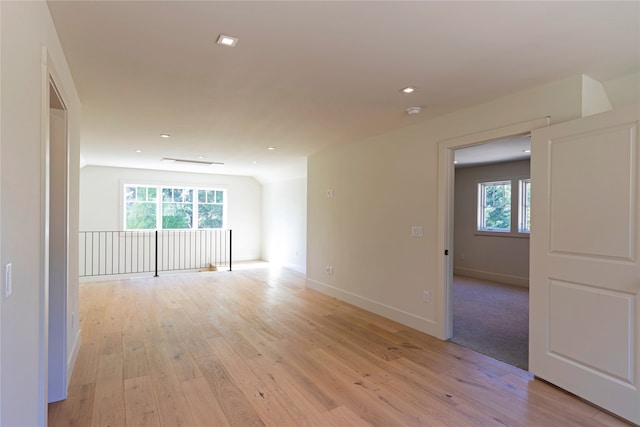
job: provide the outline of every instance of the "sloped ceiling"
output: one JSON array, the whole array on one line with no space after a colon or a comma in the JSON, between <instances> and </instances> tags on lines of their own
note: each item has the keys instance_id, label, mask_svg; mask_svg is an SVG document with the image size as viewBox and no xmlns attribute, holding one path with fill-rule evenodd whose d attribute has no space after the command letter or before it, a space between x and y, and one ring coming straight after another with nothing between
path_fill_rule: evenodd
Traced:
<instances>
[{"instance_id":1,"label":"sloped ceiling","mask_svg":"<svg viewBox=\"0 0 640 427\"><path fill-rule=\"evenodd\" d=\"M640 71L639 2L478 2L326 1L312 2L230 1L48 1L49 7L83 103L82 157L85 164L247 175L266 181L304 175L307 156L324 149L413 124L461 108L533 86L579 74L605 80ZM218 166L177 165L160 162L163 157L221 162ZM234 49L215 44L219 33L240 38ZM420 115L406 115L407 107L422 106ZM405 86L417 87L412 95L400 92ZM169 133L172 138L162 139L160 133Z\"/></svg>"}]
</instances>

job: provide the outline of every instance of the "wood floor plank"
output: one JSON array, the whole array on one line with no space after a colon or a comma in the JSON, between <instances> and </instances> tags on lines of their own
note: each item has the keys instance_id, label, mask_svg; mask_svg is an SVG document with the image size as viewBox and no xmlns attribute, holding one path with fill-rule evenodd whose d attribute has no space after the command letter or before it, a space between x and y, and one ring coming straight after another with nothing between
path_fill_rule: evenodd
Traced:
<instances>
[{"instance_id":1,"label":"wood floor plank","mask_svg":"<svg viewBox=\"0 0 640 427\"><path fill-rule=\"evenodd\" d=\"M95 391L95 383L72 386L69 387L68 396L66 400L49 404L49 425L64 425L70 427L81 427L90 426L92 421Z\"/></svg>"},{"instance_id":2,"label":"wood floor plank","mask_svg":"<svg viewBox=\"0 0 640 427\"><path fill-rule=\"evenodd\" d=\"M182 392L180 383L174 370L169 353L164 346L148 345L146 349L153 392L158 408L160 419L162 425L177 426L191 426L194 422L189 407Z\"/></svg>"},{"instance_id":3,"label":"wood floor plank","mask_svg":"<svg viewBox=\"0 0 640 427\"><path fill-rule=\"evenodd\" d=\"M124 350L124 359L123 374L125 380L149 375L149 369L145 347L143 344L139 344L135 347L130 347Z\"/></svg>"},{"instance_id":4,"label":"wood floor plank","mask_svg":"<svg viewBox=\"0 0 640 427\"><path fill-rule=\"evenodd\" d=\"M233 381L230 375L219 360L215 356L211 356L204 359L197 360L204 377L213 393L216 399L220 404L227 419L231 425L244 426L264 426L265 424L261 419L243 393Z\"/></svg>"},{"instance_id":5,"label":"wood floor plank","mask_svg":"<svg viewBox=\"0 0 640 427\"><path fill-rule=\"evenodd\" d=\"M95 388L94 403L92 421L91 425L98 426L115 426L126 425L125 413L123 369L123 357L121 353L113 353L109 354L104 354L100 356Z\"/></svg>"},{"instance_id":6,"label":"wood floor plank","mask_svg":"<svg viewBox=\"0 0 640 427\"><path fill-rule=\"evenodd\" d=\"M125 416L127 425L143 427L159 426L161 425L155 400L153 396L153 387L150 378L145 376L124 380L124 390L126 406Z\"/></svg>"},{"instance_id":7,"label":"wood floor plank","mask_svg":"<svg viewBox=\"0 0 640 427\"><path fill-rule=\"evenodd\" d=\"M236 352L222 337L214 347L215 355L232 377L234 382L246 397L256 412L265 424L274 426L293 425L297 424L289 413L288 409L279 398L277 394L271 392L271 389L256 376L246 363L243 356ZM249 358L245 360L250 360L253 358Z\"/></svg>"},{"instance_id":8,"label":"wood floor plank","mask_svg":"<svg viewBox=\"0 0 640 427\"><path fill-rule=\"evenodd\" d=\"M83 338L66 400L49 405L49 426L90 426L135 427L147 425L176 426L360 426L553 427L618 427L628 424L548 384L533 378L529 373L451 343L445 342L328 296L306 288L304 276L286 269L258 268L235 271L81 283L79 319Z\"/></svg>"},{"instance_id":9,"label":"wood floor plank","mask_svg":"<svg viewBox=\"0 0 640 427\"><path fill-rule=\"evenodd\" d=\"M213 426L226 427L230 425L223 411L204 377L200 377L189 381L185 381L181 383L182 390L189 406L196 426L202 427Z\"/></svg>"}]
</instances>

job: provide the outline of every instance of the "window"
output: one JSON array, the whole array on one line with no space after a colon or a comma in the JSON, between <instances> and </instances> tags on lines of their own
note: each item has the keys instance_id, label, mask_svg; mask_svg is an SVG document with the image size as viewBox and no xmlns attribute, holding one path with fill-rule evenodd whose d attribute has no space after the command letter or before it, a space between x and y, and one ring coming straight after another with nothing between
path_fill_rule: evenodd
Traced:
<instances>
[{"instance_id":1,"label":"window","mask_svg":"<svg viewBox=\"0 0 640 427\"><path fill-rule=\"evenodd\" d=\"M483 233L502 233L514 237L530 233L530 200L531 180L527 178L517 179L511 179L478 183L477 216L477 231Z\"/></svg>"},{"instance_id":2,"label":"window","mask_svg":"<svg viewBox=\"0 0 640 427\"><path fill-rule=\"evenodd\" d=\"M192 228L193 220L193 190L180 188L162 188L162 229L188 229Z\"/></svg>"},{"instance_id":3,"label":"window","mask_svg":"<svg viewBox=\"0 0 640 427\"><path fill-rule=\"evenodd\" d=\"M198 228L222 228L223 222L224 198L224 191L216 190L198 190Z\"/></svg>"},{"instance_id":4,"label":"window","mask_svg":"<svg viewBox=\"0 0 640 427\"><path fill-rule=\"evenodd\" d=\"M498 181L496 182L484 182L478 184L479 199L478 220L478 231L511 232L511 181Z\"/></svg>"},{"instance_id":5,"label":"window","mask_svg":"<svg viewBox=\"0 0 640 427\"><path fill-rule=\"evenodd\" d=\"M124 185L124 206L125 230L162 229L201 229L224 228L225 222L225 213L226 191L217 189L197 189L193 188L129 185Z\"/></svg>"},{"instance_id":6,"label":"window","mask_svg":"<svg viewBox=\"0 0 640 427\"><path fill-rule=\"evenodd\" d=\"M156 229L157 205L157 190L155 187L135 186L125 186L125 229Z\"/></svg>"},{"instance_id":7,"label":"window","mask_svg":"<svg viewBox=\"0 0 640 427\"><path fill-rule=\"evenodd\" d=\"M530 179L521 179L519 182L519 196L520 200L519 207L519 232L524 233L530 233L530 192L531 184Z\"/></svg>"}]
</instances>

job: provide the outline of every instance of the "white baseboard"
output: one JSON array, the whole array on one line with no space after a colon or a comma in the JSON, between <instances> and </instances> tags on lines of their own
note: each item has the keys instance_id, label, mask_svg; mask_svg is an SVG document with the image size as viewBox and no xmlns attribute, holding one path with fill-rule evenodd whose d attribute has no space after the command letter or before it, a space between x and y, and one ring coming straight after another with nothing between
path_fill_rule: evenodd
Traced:
<instances>
[{"instance_id":1,"label":"white baseboard","mask_svg":"<svg viewBox=\"0 0 640 427\"><path fill-rule=\"evenodd\" d=\"M435 321L412 314L407 312L340 289L308 278L306 278L306 287L354 305L358 307L415 329L425 333L436 337L438 336L439 326Z\"/></svg>"},{"instance_id":2,"label":"white baseboard","mask_svg":"<svg viewBox=\"0 0 640 427\"><path fill-rule=\"evenodd\" d=\"M79 352L81 344L81 330L78 330L76 335L74 339L74 343L72 347L71 352L68 358L67 365L67 386L70 382L73 371Z\"/></svg>"},{"instance_id":3,"label":"white baseboard","mask_svg":"<svg viewBox=\"0 0 640 427\"><path fill-rule=\"evenodd\" d=\"M454 275L457 275L474 278L485 280L495 281L496 282L529 288L529 278L502 274L464 268L454 268Z\"/></svg>"},{"instance_id":4,"label":"white baseboard","mask_svg":"<svg viewBox=\"0 0 640 427\"><path fill-rule=\"evenodd\" d=\"M291 263L286 263L282 265L284 266L283 267L287 268L302 274L305 275L306 275L306 266L304 265L295 264Z\"/></svg>"}]
</instances>

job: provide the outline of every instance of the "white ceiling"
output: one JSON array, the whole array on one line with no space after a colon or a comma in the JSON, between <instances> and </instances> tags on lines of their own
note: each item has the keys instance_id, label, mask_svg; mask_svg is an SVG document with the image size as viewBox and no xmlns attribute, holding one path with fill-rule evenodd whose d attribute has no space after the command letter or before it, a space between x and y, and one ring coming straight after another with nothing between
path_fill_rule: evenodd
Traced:
<instances>
[{"instance_id":1,"label":"white ceiling","mask_svg":"<svg viewBox=\"0 0 640 427\"><path fill-rule=\"evenodd\" d=\"M315 2L227 1L48 1L49 7L82 101L82 160L86 164L248 175L264 181L305 175L307 156L324 149L413 124L455 110L533 86L580 74L603 81L640 71L640 2L487 2L321 1ZM161 157L225 162L217 167L161 163ZM220 33L240 38L233 49L214 43ZM407 107L422 106L421 115L406 115ZM400 89L411 84L418 89L412 94L403 94ZM161 139L160 133L171 133L171 139Z\"/></svg>"},{"instance_id":2,"label":"white ceiling","mask_svg":"<svg viewBox=\"0 0 640 427\"><path fill-rule=\"evenodd\" d=\"M529 159L530 157L530 134L522 135L499 139L481 144L454 150L456 167L462 167L493 163Z\"/></svg>"}]
</instances>

